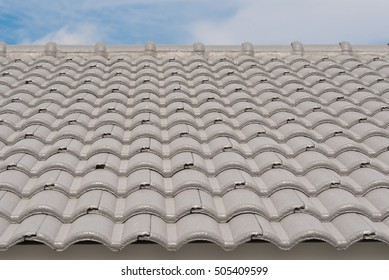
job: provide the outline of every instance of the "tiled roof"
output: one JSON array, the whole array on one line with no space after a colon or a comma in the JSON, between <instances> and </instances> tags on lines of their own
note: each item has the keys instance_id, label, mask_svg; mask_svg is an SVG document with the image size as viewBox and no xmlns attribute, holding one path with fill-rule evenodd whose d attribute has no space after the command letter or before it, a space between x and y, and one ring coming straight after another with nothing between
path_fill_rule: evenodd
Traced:
<instances>
[{"instance_id":1,"label":"tiled roof","mask_svg":"<svg viewBox=\"0 0 389 280\"><path fill-rule=\"evenodd\" d=\"M216 243L228 250L253 239L269 241L286 250L302 241L312 239L323 240L338 248L344 248L361 239L373 239L389 243L389 46L351 46L347 42L336 46L304 46L297 42L289 46L252 46L249 42L236 47L206 47L199 43L192 46L157 46L151 42L143 46L58 46L52 42L44 46L8 46L0 43L0 249L4 250L24 240L36 240L59 250L79 241L90 240L100 242L116 251L137 240L151 240L173 251L189 241L204 240Z\"/></svg>"}]
</instances>

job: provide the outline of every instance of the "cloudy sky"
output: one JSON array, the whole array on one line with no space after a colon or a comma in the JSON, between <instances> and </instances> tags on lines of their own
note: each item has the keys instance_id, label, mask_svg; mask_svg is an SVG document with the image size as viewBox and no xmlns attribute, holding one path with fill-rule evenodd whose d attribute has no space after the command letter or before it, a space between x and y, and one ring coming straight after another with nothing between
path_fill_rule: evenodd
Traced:
<instances>
[{"instance_id":1,"label":"cloudy sky","mask_svg":"<svg viewBox=\"0 0 389 280\"><path fill-rule=\"evenodd\" d=\"M9 44L41 44L52 41L62 44L93 44L100 41L110 44L143 44L150 39L159 44L191 44L198 41L208 44L239 44L245 41L249 41L255 44L288 44L296 39L306 44L336 44L341 41L348 41L354 44L387 44L389 40L389 0L233 0L0 0L0 40Z\"/></svg>"}]
</instances>

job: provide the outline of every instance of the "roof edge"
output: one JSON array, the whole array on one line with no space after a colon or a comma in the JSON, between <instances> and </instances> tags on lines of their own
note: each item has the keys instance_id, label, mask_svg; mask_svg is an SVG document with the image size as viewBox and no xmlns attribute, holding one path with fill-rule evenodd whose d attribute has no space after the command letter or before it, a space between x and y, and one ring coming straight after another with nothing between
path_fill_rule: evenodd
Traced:
<instances>
[{"instance_id":1,"label":"roof edge","mask_svg":"<svg viewBox=\"0 0 389 280\"><path fill-rule=\"evenodd\" d=\"M298 43L302 45L305 52L340 52L345 51L344 46L346 43L351 48L351 44L344 42L337 44L327 44L329 45L316 44L304 45L298 42L294 42L290 45L252 45L255 52L291 52L294 43ZM70 53L78 52L79 53L94 53L97 44L101 47L102 43L98 43L95 45L57 45L57 50L61 52ZM48 45L53 46L52 42L45 45L6 45L6 52L37 52L41 53L44 52ZM106 45L107 52L141 52L145 51L145 45ZM194 45L170 45L162 44L160 45L155 45L158 52L172 52L176 51L185 52L194 52ZM352 51L355 52L389 52L389 45L352 45ZM242 52L242 45L204 45L205 51Z\"/></svg>"}]
</instances>

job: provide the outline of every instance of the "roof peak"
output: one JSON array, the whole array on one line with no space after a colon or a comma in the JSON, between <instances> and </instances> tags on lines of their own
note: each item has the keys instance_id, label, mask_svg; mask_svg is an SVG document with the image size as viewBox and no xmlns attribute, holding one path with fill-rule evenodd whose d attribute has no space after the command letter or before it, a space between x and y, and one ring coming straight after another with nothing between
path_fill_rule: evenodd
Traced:
<instances>
[{"instance_id":1,"label":"roof peak","mask_svg":"<svg viewBox=\"0 0 389 280\"><path fill-rule=\"evenodd\" d=\"M59 45L54 42L50 42L45 45L10 45L0 42L0 57L12 57L22 54L30 55L35 58L43 56L62 57L69 55L82 55L91 56L95 55L107 58L111 55L124 55L126 54L158 56L158 54L193 54L202 55L218 53L240 54L252 56L259 54L273 53L272 54L301 55L315 53L321 54L332 53L337 55L341 53L346 54L370 53L387 55L389 52L389 45L352 45L348 42L343 41L338 44L327 45L319 44L315 45L309 44L305 45L300 42L295 41L288 45L255 45L249 42L245 42L240 45L206 45L200 42L195 43L192 45L179 45L175 44L169 45L157 45L154 41L149 41L142 45L109 45L99 42L94 45Z\"/></svg>"}]
</instances>

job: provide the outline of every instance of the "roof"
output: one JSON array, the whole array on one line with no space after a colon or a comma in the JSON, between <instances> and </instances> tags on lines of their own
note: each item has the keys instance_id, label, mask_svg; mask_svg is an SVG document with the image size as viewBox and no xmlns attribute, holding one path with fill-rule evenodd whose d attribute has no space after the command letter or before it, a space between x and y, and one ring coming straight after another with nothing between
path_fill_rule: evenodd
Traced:
<instances>
[{"instance_id":1,"label":"roof","mask_svg":"<svg viewBox=\"0 0 389 280\"><path fill-rule=\"evenodd\" d=\"M71 244L85 240L97 241L114 250L123 249L127 244L141 240L151 240L173 251L190 241L203 240L214 242L228 251L249 240L266 240L286 250L305 240L323 240L340 249L367 238L389 243L389 46L352 46L344 41L338 46L305 46L296 41L289 46L254 46L247 42L239 46L205 46L199 42L191 46L157 46L149 41L145 46L58 46L51 42L44 46L8 46L0 43L0 249L5 250L17 243L27 240L39 241L57 250L63 250Z\"/></svg>"}]
</instances>

